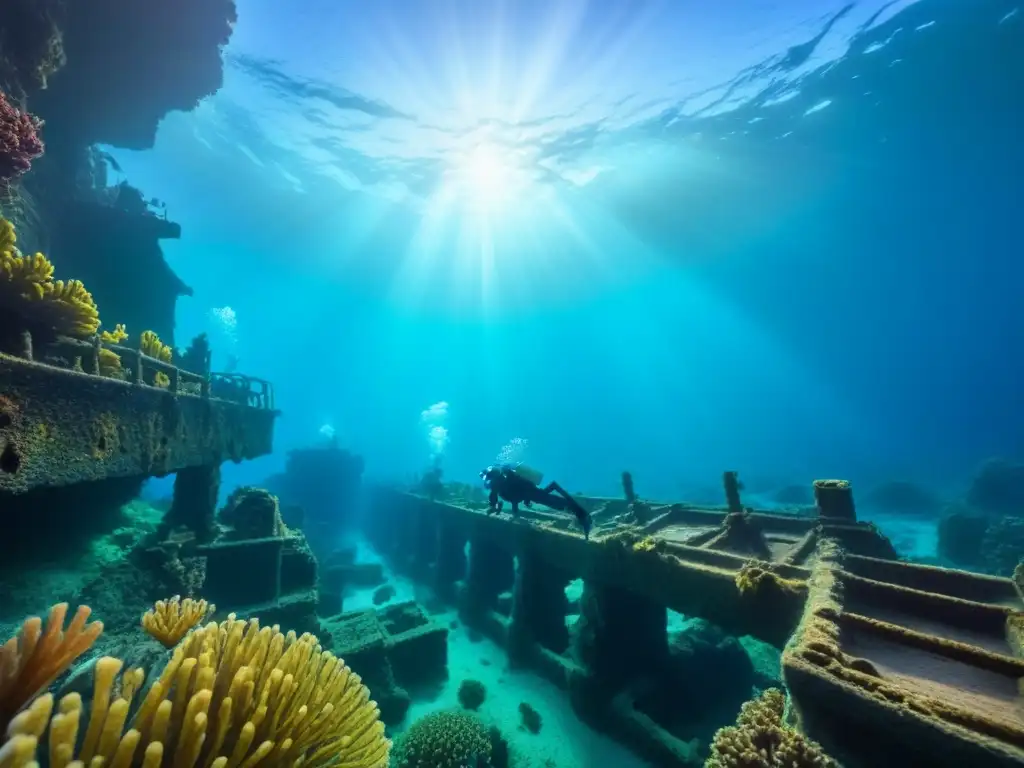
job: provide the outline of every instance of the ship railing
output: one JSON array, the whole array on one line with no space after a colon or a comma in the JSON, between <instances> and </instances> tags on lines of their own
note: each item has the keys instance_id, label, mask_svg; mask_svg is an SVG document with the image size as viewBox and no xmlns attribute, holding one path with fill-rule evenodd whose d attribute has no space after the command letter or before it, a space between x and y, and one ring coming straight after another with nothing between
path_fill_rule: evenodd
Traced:
<instances>
[{"instance_id":1,"label":"ship railing","mask_svg":"<svg viewBox=\"0 0 1024 768\"><path fill-rule=\"evenodd\" d=\"M269 381L237 373L211 373L204 375L178 367L172 363L147 355L142 350L104 341L97 335L88 340L62 337L46 346L48 352L69 356L73 361L74 368L91 375L102 376L101 361L101 350L106 349L118 355L126 375L122 380L137 386L146 386L162 389L176 396L185 396L227 401L259 409L275 410L274 386ZM167 379L166 387L157 383L157 374L163 374ZM34 356L29 352L26 357L31 360ZM31 341L25 346L31 351Z\"/></svg>"}]
</instances>

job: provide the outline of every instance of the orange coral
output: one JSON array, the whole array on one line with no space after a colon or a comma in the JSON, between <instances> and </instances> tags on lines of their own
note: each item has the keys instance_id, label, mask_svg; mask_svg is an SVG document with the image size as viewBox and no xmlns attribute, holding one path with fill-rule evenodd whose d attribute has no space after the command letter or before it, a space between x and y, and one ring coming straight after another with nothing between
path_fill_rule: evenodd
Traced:
<instances>
[{"instance_id":1,"label":"orange coral","mask_svg":"<svg viewBox=\"0 0 1024 768\"><path fill-rule=\"evenodd\" d=\"M102 622L86 623L92 610L87 606L80 606L66 632L64 627L68 603L58 603L51 608L44 631L39 616L26 619L19 635L11 638L0 649L0 732L4 729L13 716L34 696L49 685L83 653L91 647L103 630Z\"/></svg>"}]
</instances>

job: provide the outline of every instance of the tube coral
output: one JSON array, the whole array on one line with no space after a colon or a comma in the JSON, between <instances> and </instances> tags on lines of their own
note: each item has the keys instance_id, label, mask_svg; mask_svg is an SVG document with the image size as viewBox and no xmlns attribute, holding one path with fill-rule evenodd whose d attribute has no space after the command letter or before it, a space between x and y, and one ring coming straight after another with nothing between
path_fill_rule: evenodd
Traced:
<instances>
[{"instance_id":1,"label":"tube coral","mask_svg":"<svg viewBox=\"0 0 1024 768\"><path fill-rule=\"evenodd\" d=\"M141 621L143 629L167 648L171 648L178 644L191 629L216 610L216 606L208 603L204 600L182 599L176 595L169 600L158 600L152 609L143 614Z\"/></svg>"},{"instance_id":2,"label":"tube coral","mask_svg":"<svg viewBox=\"0 0 1024 768\"><path fill-rule=\"evenodd\" d=\"M166 362L171 362L173 351L170 346L163 344L156 333L148 329L141 334L139 349L147 356Z\"/></svg>"},{"instance_id":3,"label":"tube coral","mask_svg":"<svg viewBox=\"0 0 1024 768\"><path fill-rule=\"evenodd\" d=\"M82 338L96 334L100 324L98 309L92 296L79 280L53 282L54 265L42 254L24 255L17 249L15 232L12 223L0 217L0 304L24 318L32 325L47 328L60 334Z\"/></svg>"},{"instance_id":4,"label":"tube coral","mask_svg":"<svg viewBox=\"0 0 1024 768\"><path fill-rule=\"evenodd\" d=\"M65 632L64 625L68 603L59 603L51 608L44 631L41 618L35 616L26 619L19 634L6 642L0 649L0 732L23 705L60 675L83 653L89 649L102 632L103 626L101 622L86 623L91 612L89 606L80 606Z\"/></svg>"},{"instance_id":5,"label":"tube coral","mask_svg":"<svg viewBox=\"0 0 1024 768\"><path fill-rule=\"evenodd\" d=\"M158 679L154 681L129 722L133 696L142 686L142 670L130 670L117 679L124 662L107 656L96 662L92 707L84 707L80 693L66 694L55 707L52 694L41 696L11 722L8 742L0 748L0 763L7 768L29 768L36 759L37 747L48 727L49 768L68 768L71 764L155 768L160 765L259 768L293 767L387 768L391 744L385 736L378 709L360 678L338 658L322 650L314 635L283 634L276 628L261 628L255 619L245 622L231 617L196 630L177 648Z\"/></svg>"},{"instance_id":6,"label":"tube coral","mask_svg":"<svg viewBox=\"0 0 1024 768\"><path fill-rule=\"evenodd\" d=\"M8 101L4 93L0 90L0 186L8 185L29 170L33 161L44 153L44 146L39 134L42 124L39 119L19 109Z\"/></svg>"}]
</instances>

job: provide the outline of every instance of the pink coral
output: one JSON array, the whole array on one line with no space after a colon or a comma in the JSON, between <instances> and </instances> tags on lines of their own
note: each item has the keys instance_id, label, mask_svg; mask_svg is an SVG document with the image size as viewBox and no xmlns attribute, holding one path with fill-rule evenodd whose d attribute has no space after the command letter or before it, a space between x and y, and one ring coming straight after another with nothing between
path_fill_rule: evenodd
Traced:
<instances>
[{"instance_id":1,"label":"pink coral","mask_svg":"<svg viewBox=\"0 0 1024 768\"><path fill-rule=\"evenodd\" d=\"M42 124L39 119L19 109L8 101L4 93L0 90L0 185L4 185L16 179L29 170L33 160L43 154L44 146L38 134Z\"/></svg>"}]
</instances>

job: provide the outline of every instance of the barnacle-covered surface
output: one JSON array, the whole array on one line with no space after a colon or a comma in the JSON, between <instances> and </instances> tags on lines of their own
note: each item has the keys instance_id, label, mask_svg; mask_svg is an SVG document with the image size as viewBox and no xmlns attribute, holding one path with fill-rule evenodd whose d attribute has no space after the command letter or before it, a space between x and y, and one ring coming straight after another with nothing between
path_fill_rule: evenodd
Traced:
<instances>
[{"instance_id":1,"label":"barnacle-covered surface","mask_svg":"<svg viewBox=\"0 0 1024 768\"><path fill-rule=\"evenodd\" d=\"M110 478L164 475L187 467L216 464L226 460L240 461L271 453L275 411L191 395L176 395L166 390L0 356L0 492L22 493L34 488Z\"/></svg>"}]
</instances>

